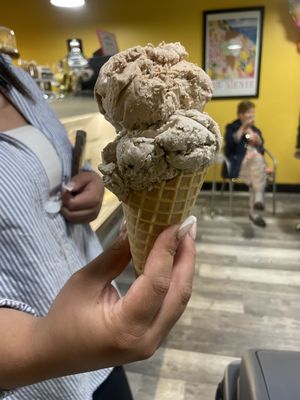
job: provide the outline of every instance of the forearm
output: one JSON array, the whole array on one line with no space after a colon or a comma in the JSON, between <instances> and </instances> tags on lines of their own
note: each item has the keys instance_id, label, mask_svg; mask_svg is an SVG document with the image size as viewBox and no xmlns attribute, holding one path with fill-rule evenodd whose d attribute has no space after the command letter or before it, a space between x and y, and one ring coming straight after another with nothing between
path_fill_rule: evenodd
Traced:
<instances>
[{"instance_id":1,"label":"forearm","mask_svg":"<svg viewBox=\"0 0 300 400\"><path fill-rule=\"evenodd\" d=\"M30 372L34 357L31 353L32 341L32 336L37 318L31 315L19 311L3 308L0 311L1 338L0 345L0 389L10 389L20 385L20 381L24 379L24 374L30 374Z\"/></svg>"},{"instance_id":2,"label":"forearm","mask_svg":"<svg viewBox=\"0 0 300 400\"><path fill-rule=\"evenodd\" d=\"M39 335L40 325L42 319L23 312L10 309L2 308L0 311L1 339L0 344L0 389L8 390L38 382L44 379L47 375L45 367L47 363L47 347L43 353L37 345L37 336Z\"/></svg>"},{"instance_id":3,"label":"forearm","mask_svg":"<svg viewBox=\"0 0 300 400\"><path fill-rule=\"evenodd\" d=\"M263 141L261 137L257 134L257 144L256 144L258 147L263 145Z\"/></svg>"},{"instance_id":4,"label":"forearm","mask_svg":"<svg viewBox=\"0 0 300 400\"><path fill-rule=\"evenodd\" d=\"M38 318L23 312L2 308L0 312L1 340L0 343L0 390L12 390L16 388L40 382L45 380L106 367L111 364L118 365L118 356L115 363L109 348L103 351L99 360L93 349L89 349L83 346L76 346L76 336L77 332L74 333L75 338L68 340L63 339L63 332L66 326L61 326L60 329L54 329L53 324L49 324L48 317Z\"/></svg>"},{"instance_id":5,"label":"forearm","mask_svg":"<svg viewBox=\"0 0 300 400\"><path fill-rule=\"evenodd\" d=\"M234 136L235 136L235 140L238 142L240 142L245 133L245 129L242 125L236 132Z\"/></svg>"}]
</instances>

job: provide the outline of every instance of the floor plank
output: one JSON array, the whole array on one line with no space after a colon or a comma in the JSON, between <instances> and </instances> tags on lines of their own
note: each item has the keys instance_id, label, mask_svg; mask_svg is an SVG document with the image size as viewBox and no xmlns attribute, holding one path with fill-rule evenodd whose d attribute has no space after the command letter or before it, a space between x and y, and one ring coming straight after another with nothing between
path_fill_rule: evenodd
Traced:
<instances>
[{"instance_id":1,"label":"floor plank","mask_svg":"<svg viewBox=\"0 0 300 400\"><path fill-rule=\"evenodd\" d=\"M197 264L192 296L187 309L159 350L148 360L127 365L126 370L136 400L213 400L217 384L222 378L226 366L232 361L240 358L244 351L251 348L267 348L293 350L300 350L300 233L295 230L296 222L300 222L300 196L279 194L277 198L277 216L271 215L271 197L267 195L266 229L261 229L252 225L248 218L247 211L248 198L246 193L235 194L233 216L230 216L227 197L216 196L214 204L214 215L210 211L210 194L203 192L198 199L194 214L198 217ZM135 277L132 270L128 268L118 279L120 289L124 294Z\"/></svg>"}]
</instances>

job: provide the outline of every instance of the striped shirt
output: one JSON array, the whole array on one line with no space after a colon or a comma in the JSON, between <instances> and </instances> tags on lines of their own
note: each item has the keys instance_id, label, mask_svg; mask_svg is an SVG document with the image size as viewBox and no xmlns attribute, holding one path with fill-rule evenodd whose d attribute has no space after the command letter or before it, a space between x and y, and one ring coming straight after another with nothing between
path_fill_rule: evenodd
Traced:
<instances>
[{"instance_id":1,"label":"striped shirt","mask_svg":"<svg viewBox=\"0 0 300 400\"><path fill-rule=\"evenodd\" d=\"M45 315L59 291L72 274L101 252L101 248L96 236L88 225L74 225L67 222L60 213L48 214L45 209L45 204L49 198L49 181L43 166L38 157L29 149L12 140L0 132L0 307L8 307L38 316ZM62 165L62 182L66 182L70 179L72 150L64 128L46 102L36 84L26 72L12 66L16 74L29 89L35 98L35 103L31 102L14 89L9 92L9 99L19 110L30 124L42 132L52 144L57 153ZM53 379L19 389L5 397L10 400L33 399L62 400L91 400L93 392L109 375L111 368L94 372Z\"/></svg>"}]
</instances>

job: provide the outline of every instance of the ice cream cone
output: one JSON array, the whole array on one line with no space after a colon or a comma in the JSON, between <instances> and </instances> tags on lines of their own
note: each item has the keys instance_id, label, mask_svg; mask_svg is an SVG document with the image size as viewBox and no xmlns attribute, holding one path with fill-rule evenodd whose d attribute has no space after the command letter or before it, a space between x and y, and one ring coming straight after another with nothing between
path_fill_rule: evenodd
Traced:
<instances>
[{"instance_id":1,"label":"ice cream cone","mask_svg":"<svg viewBox=\"0 0 300 400\"><path fill-rule=\"evenodd\" d=\"M127 225L127 230L135 272L138 276L143 272L145 261L158 235L167 227L173 224L180 224L190 215L202 185L206 172L207 168L192 172L183 172L173 179L155 184L151 190L135 191L130 192L127 200L123 205L123 210Z\"/></svg>"}]
</instances>

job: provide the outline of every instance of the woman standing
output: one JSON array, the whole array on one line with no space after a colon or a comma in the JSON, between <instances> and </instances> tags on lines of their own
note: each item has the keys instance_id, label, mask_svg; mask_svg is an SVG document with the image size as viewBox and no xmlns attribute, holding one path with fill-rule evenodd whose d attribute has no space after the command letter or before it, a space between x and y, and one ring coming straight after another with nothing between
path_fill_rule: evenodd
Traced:
<instances>
[{"instance_id":1,"label":"woman standing","mask_svg":"<svg viewBox=\"0 0 300 400\"><path fill-rule=\"evenodd\" d=\"M1 330L0 353L0 394L11 400L32 399L62 400L132 399L123 369L113 367L148 357L154 352L184 310L190 295L195 261L195 218L190 218L180 227L173 226L161 234L147 260L144 273L135 283L121 300L110 282L123 270L130 260L128 241L121 239L110 249L99 256L101 248L88 223L96 217L100 209L103 193L103 187L99 176L91 171L82 171L71 179L72 148L62 125L48 106L36 84L26 72L12 66L8 58L0 54L0 324ZM9 392L17 386L21 389Z\"/></svg>"}]
</instances>

